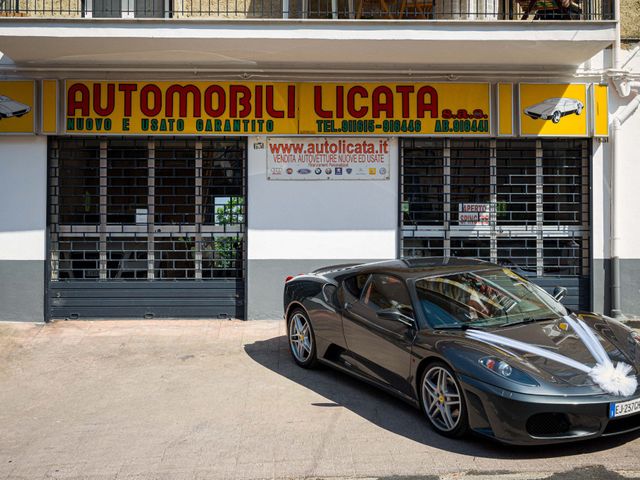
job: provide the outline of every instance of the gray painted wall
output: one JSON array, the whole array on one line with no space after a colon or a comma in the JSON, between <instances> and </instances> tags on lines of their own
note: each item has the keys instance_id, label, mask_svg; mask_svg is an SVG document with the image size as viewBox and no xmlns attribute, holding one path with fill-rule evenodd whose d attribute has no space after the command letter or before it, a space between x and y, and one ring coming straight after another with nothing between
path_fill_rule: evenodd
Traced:
<instances>
[{"instance_id":1,"label":"gray painted wall","mask_svg":"<svg viewBox=\"0 0 640 480\"><path fill-rule=\"evenodd\" d=\"M0 321L44 322L44 297L45 291L44 278L45 262L38 260L0 260Z\"/></svg>"},{"instance_id":2,"label":"gray painted wall","mask_svg":"<svg viewBox=\"0 0 640 480\"><path fill-rule=\"evenodd\" d=\"M257 259L248 261L247 302L247 319L283 319L283 293L284 283L287 276L310 272L315 269L331 265L353 263L365 263L374 260L347 260L343 259L337 260L324 260L320 259L308 260L274 260Z\"/></svg>"},{"instance_id":3,"label":"gray painted wall","mask_svg":"<svg viewBox=\"0 0 640 480\"><path fill-rule=\"evenodd\" d=\"M640 259L620 259L621 287L621 298L622 302L621 309L624 315L635 317L640 317ZM593 311L609 315L611 306L610 301L611 277L611 259L593 259Z\"/></svg>"},{"instance_id":4,"label":"gray painted wall","mask_svg":"<svg viewBox=\"0 0 640 480\"><path fill-rule=\"evenodd\" d=\"M610 314L611 305L610 303L611 267L611 263L610 259L592 259L592 310L597 313Z\"/></svg>"},{"instance_id":5,"label":"gray painted wall","mask_svg":"<svg viewBox=\"0 0 640 480\"><path fill-rule=\"evenodd\" d=\"M622 310L623 314L630 316L640 316L640 259L620 259L621 293ZM608 288L610 284L606 284L605 288Z\"/></svg>"}]
</instances>

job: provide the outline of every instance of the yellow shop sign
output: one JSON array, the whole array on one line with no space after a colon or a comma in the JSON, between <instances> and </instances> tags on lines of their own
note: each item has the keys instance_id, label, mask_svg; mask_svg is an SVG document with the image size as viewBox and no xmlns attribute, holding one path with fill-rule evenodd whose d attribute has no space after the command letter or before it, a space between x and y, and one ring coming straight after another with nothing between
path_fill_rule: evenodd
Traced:
<instances>
[{"instance_id":1,"label":"yellow shop sign","mask_svg":"<svg viewBox=\"0 0 640 480\"><path fill-rule=\"evenodd\" d=\"M359 84L353 83L317 84L299 83L301 103L307 108L300 118L300 134L371 134L486 135L490 135L490 85L485 83L429 83Z\"/></svg>"},{"instance_id":2,"label":"yellow shop sign","mask_svg":"<svg viewBox=\"0 0 640 480\"><path fill-rule=\"evenodd\" d=\"M34 107L35 103L35 81L0 81L0 133L20 134L21 133L34 133L35 119Z\"/></svg>"},{"instance_id":3,"label":"yellow shop sign","mask_svg":"<svg viewBox=\"0 0 640 480\"><path fill-rule=\"evenodd\" d=\"M587 84L519 84L520 94L520 103L519 107L520 121L520 132L522 136L588 136L587 107Z\"/></svg>"},{"instance_id":4,"label":"yellow shop sign","mask_svg":"<svg viewBox=\"0 0 640 480\"><path fill-rule=\"evenodd\" d=\"M297 132L296 84L279 83L189 82L104 82L66 81L66 133L155 134L271 134Z\"/></svg>"},{"instance_id":5,"label":"yellow shop sign","mask_svg":"<svg viewBox=\"0 0 640 480\"><path fill-rule=\"evenodd\" d=\"M345 84L226 82L174 82L66 81L65 125L67 133L160 134L373 134L488 135L490 131L490 84L422 84L408 83L386 84Z\"/></svg>"},{"instance_id":6,"label":"yellow shop sign","mask_svg":"<svg viewBox=\"0 0 640 480\"><path fill-rule=\"evenodd\" d=\"M328 83L165 81L84 81L66 80L63 131L70 134L215 135L307 135L480 136L572 136L607 135L606 86L596 88L585 84L498 84L496 106L492 111L491 83ZM593 115L594 103L599 114Z\"/></svg>"}]
</instances>

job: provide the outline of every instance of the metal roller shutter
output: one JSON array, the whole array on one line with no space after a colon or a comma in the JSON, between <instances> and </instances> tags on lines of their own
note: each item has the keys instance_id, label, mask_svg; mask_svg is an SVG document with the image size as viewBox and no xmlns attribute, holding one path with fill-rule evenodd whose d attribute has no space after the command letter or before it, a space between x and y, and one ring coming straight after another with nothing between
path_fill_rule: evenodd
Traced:
<instances>
[{"instance_id":1,"label":"metal roller shutter","mask_svg":"<svg viewBox=\"0 0 640 480\"><path fill-rule=\"evenodd\" d=\"M246 140L234 138L199 139L151 138L68 138L51 139L49 147L49 252L48 312L50 318L155 317L244 317L245 259Z\"/></svg>"},{"instance_id":2,"label":"metal roller shutter","mask_svg":"<svg viewBox=\"0 0 640 480\"><path fill-rule=\"evenodd\" d=\"M509 139L404 139L401 148L401 256L470 256L508 265L550 291L557 285L568 287L568 294L564 303L573 309L590 309L589 245L590 223L589 207L590 199L590 141L585 139ZM486 224L471 225L461 217L465 204L478 209L486 208Z\"/></svg>"}]
</instances>

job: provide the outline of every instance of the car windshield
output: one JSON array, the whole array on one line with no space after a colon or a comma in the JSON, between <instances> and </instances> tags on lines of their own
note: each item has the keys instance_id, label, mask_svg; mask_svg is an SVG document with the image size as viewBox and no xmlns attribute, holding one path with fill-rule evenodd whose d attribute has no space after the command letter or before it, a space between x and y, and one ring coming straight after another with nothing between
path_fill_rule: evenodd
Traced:
<instances>
[{"instance_id":1,"label":"car windshield","mask_svg":"<svg viewBox=\"0 0 640 480\"><path fill-rule=\"evenodd\" d=\"M421 278L414 283L420 305L429 323L433 328L450 327L471 327L496 326L540 320L566 315L567 311L561 304L539 287L506 268L467 272Z\"/></svg>"}]
</instances>

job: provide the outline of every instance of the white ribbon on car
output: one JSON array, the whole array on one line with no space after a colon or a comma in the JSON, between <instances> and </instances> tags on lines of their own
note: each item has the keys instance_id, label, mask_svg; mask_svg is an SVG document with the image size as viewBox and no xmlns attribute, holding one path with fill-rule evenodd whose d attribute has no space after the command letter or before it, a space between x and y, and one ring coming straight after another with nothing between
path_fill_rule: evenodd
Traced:
<instances>
[{"instance_id":1,"label":"white ribbon on car","mask_svg":"<svg viewBox=\"0 0 640 480\"><path fill-rule=\"evenodd\" d=\"M633 394L637 387L637 378L631 374L632 367L625 363L619 362L614 366L606 351L591 328L581 320L565 316L564 319L570 326L589 351L596 361L596 365L591 367L568 357L540 347L488 332L477 330L467 330L465 335L471 338L494 344L499 346L508 347L549 359L586 373L600 388L609 393L616 395L629 396Z\"/></svg>"}]
</instances>

